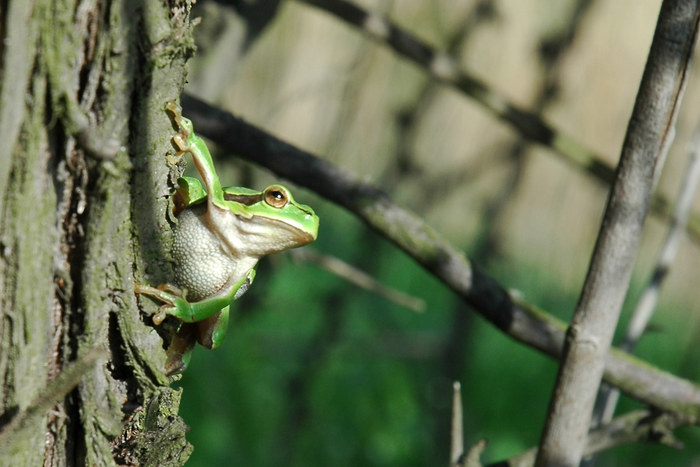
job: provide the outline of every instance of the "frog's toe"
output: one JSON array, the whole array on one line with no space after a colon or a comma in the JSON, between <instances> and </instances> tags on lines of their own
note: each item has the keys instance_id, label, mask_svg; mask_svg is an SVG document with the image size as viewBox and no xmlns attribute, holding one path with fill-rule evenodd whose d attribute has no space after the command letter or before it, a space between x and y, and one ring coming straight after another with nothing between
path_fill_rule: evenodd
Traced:
<instances>
[{"instance_id":1,"label":"frog's toe","mask_svg":"<svg viewBox=\"0 0 700 467\"><path fill-rule=\"evenodd\" d=\"M152 320L155 325L160 325L165 319L168 313L168 309L173 308L169 305L161 305L163 306L159 307L158 311L154 316L153 314Z\"/></svg>"},{"instance_id":2,"label":"frog's toe","mask_svg":"<svg viewBox=\"0 0 700 467\"><path fill-rule=\"evenodd\" d=\"M174 295L177 297L184 297L185 295L184 291L180 288L173 284L167 283L162 284L158 285L157 289L160 291L165 292L169 294Z\"/></svg>"}]
</instances>

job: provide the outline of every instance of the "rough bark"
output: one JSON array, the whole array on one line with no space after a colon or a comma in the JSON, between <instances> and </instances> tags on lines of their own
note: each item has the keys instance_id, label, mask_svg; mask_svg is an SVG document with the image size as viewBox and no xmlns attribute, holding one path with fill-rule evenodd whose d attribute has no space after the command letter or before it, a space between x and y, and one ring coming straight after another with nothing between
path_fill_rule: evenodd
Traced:
<instances>
[{"instance_id":1,"label":"rough bark","mask_svg":"<svg viewBox=\"0 0 700 467\"><path fill-rule=\"evenodd\" d=\"M188 0L157 2L95 0L91 1L11 0L0 9L0 71L0 136L5 145L0 155L0 409L0 455L5 465L181 465L192 451L184 437L186 427L177 414L180 393L170 388L162 372L162 341L137 306L133 291L134 280L155 281L168 275L167 246L160 243L161 232L169 230L165 213L171 179L166 161L172 127L163 106L180 95L184 82L184 63L193 50Z\"/></svg>"}]
</instances>

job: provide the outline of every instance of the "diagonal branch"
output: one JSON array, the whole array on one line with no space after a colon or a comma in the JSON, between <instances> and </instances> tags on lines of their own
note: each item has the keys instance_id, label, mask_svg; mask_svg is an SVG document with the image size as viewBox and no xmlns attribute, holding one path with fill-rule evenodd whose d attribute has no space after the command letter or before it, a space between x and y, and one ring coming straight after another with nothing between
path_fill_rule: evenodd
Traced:
<instances>
[{"instance_id":1,"label":"diagonal branch","mask_svg":"<svg viewBox=\"0 0 700 467\"><path fill-rule=\"evenodd\" d=\"M633 270L654 185L661 171L666 153L674 136L676 118L686 84L700 17L700 6L696 0L665 0L662 5L649 56L628 128L616 175L580 299L567 334L566 344L540 445L536 465L578 466L581 460L597 391L603 374L605 362Z\"/></svg>"},{"instance_id":2,"label":"diagonal branch","mask_svg":"<svg viewBox=\"0 0 700 467\"><path fill-rule=\"evenodd\" d=\"M350 172L297 148L230 114L185 94L182 103L185 111L194 121L198 132L230 151L300 185L310 188L323 197L346 208L375 230L398 246L467 302L482 316L511 337L556 358L560 355L564 337L565 324L534 306L514 298L494 279L472 265L466 257L431 227L414 214L395 205L385 193ZM694 420L700 420L700 387L620 352L612 352L607 359L605 377L608 382L640 401L666 410L685 413Z\"/></svg>"}]
</instances>

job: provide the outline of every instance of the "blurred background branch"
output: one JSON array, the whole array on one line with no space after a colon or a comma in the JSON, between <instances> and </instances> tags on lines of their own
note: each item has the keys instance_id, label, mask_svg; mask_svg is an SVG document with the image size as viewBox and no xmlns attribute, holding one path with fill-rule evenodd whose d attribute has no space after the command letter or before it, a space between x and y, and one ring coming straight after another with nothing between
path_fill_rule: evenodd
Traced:
<instances>
[{"instance_id":1,"label":"blurred background branch","mask_svg":"<svg viewBox=\"0 0 700 467\"><path fill-rule=\"evenodd\" d=\"M551 149L575 167L603 182L610 184L614 176L614 168L600 156L542 119L539 114L520 108L490 86L463 70L450 53L443 53L418 38L379 13L368 11L350 2L342 0L297 0L328 12L337 18L362 30L373 39L392 48L398 54L410 60L425 70L430 76L438 81L455 88L473 99L498 118L512 126L528 141L541 144ZM651 212L669 221L671 215L666 198L660 195L653 197ZM700 243L700 216L692 214L687 229L696 242ZM579 9L575 10L574 18L578 17L590 1L581 2ZM544 88L550 92L553 88Z\"/></svg>"},{"instance_id":2,"label":"blurred background branch","mask_svg":"<svg viewBox=\"0 0 700 467\"><path fill-rule=\"evenodd\" d=\"M596 154L542 120L537 114L521 109L480 80L462 70L458 62L449 55L438 51L406 30L401 28L379 13L367 11L353 3L341 0L302 0L303 2L321 9L348 23L361 29L372 38L392 48L395 52L422 67L431 77L456 88L479 103L487 110L517 129L524 138L552 148L571 162L583 167L600 178L607 181L612 180L613 171Z\"/></svg>"}]
</instances>

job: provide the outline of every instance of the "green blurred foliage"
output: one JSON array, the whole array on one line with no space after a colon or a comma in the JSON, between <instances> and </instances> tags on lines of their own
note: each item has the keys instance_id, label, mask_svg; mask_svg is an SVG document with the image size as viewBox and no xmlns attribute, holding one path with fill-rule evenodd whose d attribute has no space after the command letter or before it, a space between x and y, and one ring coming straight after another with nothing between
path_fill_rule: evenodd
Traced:
<instances>
[{"instance_id":1,"label":"green blurred foliage","mask_svg":"<svg viewBox=\"0 0 700 467\"><path fill-rule=\"evenodd\" d=\"M312 264L297 264L286 254L264 260L253 288L237 304L226 342L214 353L198 348L180 384L184 390L181 414L192 429L187 438L196 448L188 465L322 465L345 466L368 465L434 465L446 462L452 380L461 381L467 445L485 437L489 443L483 460L496 461L516 454L537 443L556 370L554 361L507 338L455 300L454 295L403 254L337 210L316 204L324 222L316 249L330 249L349 261L363 263L360 254L373 256L371 273L379 280L426 299L427 312L416 314L345 282ZM695 428L678 431L687 448L679 452L666 447L639 445L615 449L601 457L598 465L689 465L700 453L700 435ZM693 337L682 322L657 322L660 330L643 341L639 354L666 369L680 372L683 354ZM499 264L491 270L503 283L516 284L528 299L564 318L573 308L576 297L538 288L545 272L529 270L524 274L501 277ZM457 315L466 317L465 333L450 342ZM639 406L623 398L620 410L625 411ZM450 359L460 359L459 368L451 368ZM369 252L365 243L374 245Z\"/></svg>"}]
</instances>

